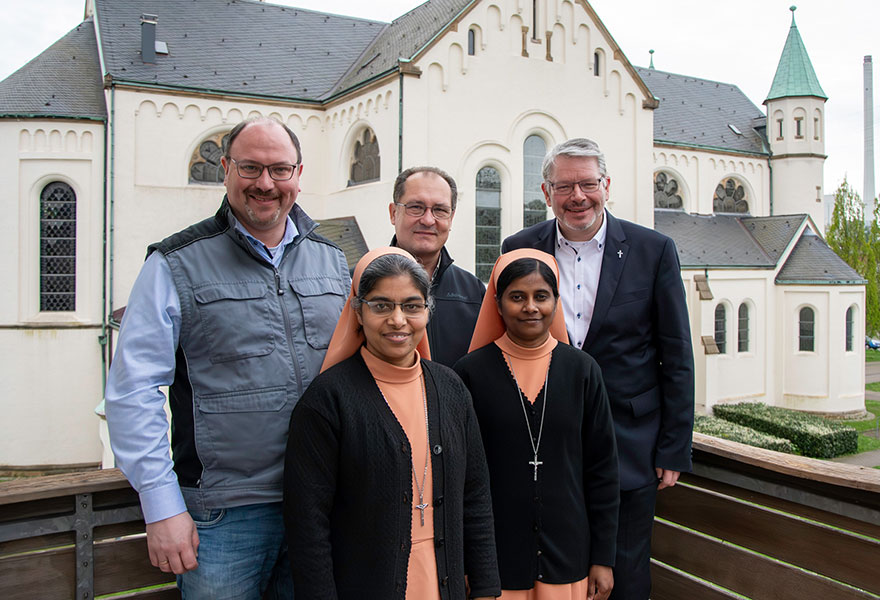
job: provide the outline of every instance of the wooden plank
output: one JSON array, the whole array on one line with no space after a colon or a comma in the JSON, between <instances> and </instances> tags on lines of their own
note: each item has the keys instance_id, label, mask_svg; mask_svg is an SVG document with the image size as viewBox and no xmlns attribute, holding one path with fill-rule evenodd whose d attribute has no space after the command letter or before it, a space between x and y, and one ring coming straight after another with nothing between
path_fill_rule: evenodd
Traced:
<instances>
[{"instance_id":1,"label":"wooden plank","mask_svg":"<svg viewBox=\"0 0 880 600\"><path fill-rule=\"evenodd\" d=\"M94 560L95 566L95 596L113 593L175 581L175 576L161 571L150 564L145 535L116 541L100 542L95 544Z\"/></svg>"},{"instance_id":2,"label":"wooden plank","mask_svg":"<svg viewBox=\"0 0 880 600\"><path fill-rule=\"evenodd\" d=\"M728 600L741 598L738 596L688 575L675 570L668 566L653 559L651 565L651 575L652 579L651 600L679 600L688 599L711 600Z\"/></svg>"},{"instance_id":3,"label":"wooden plank","mask_svg":"<svg viewBox=\"0 0 880 600\"><path fill-rule=\"evenodd\" d=\"M4 505L0 513L0 524L28 519L38 519L68 515L74 515L75 509L73 495L68 495L44 499Z\"/></svg>"},{"instance_id":4,"label":"wooden plank","mask_svg":"<svg viewBox=\"0 0 880 600\"><path fill-rule=\"evenodd\" d=\"M128 594L113 596L112 600L181 600L181 595L175 584L164 587L145 591L140 591Z\"/></svg>"},{"instance_id":5,"label":"wooden plank","mask_svg":"<svg viewBox=\"0 0 880 600\"><path fill-rule=\"evenodd\" d=\"M73 545L75 542L75 533L72 531L64 532L9 541L0 543L0 558L14 554L25 552L36 551L48 549L66 545Z\"/></svg>"},{"instance_id":6,"label":"wooden plank","mask_svg":"<svg viewBox=\"0 0 880 600\"><path fill-rule=\"evenodd\" d=\"M758 467L762 469L811 481L826 483L847 488L858 489L880 494L880 470L860 466L837 463L762 449L694 432L693 437L693 449Z\"/></svg>"},{"instance_id":7,"label":"wooden plank","mask_svg":"<svg viewBox=\"0 0 880 600\"><path fill-rule=\"evenodd\" d=\"M0 559L0 597L4 600L21 600L74 598L76 590L75 581L75 555L73 547Z\"/></svg>"},{"instance_id":8,"label":"wooden plank","mask_svg":"<svg viewBox=\"0 0 880 600\"><path fill-rule=\"evenodd\" d=\"M656 521L652 546L652 557L673 567L755 600L801 600L805 598L833 598L837 600L876 600L878 596L854 589L763 556L716 540L673 524Z\"/></svg>"},{"instance_id":9,"label":"wooden plank","mask_svg":"<svg viewBox=\"0 0 880 600\"><path fill-rule=\"evenodd\" d=\"M145 525L143 521L132 521L115 524L96 527L93 530L93 539L97 541L145 533Z\"/></svg>"},{"instance_id":10,"label":"wooden plank","mask_svg":"<svg viewBox=\"0 0 880 600\"><path fill-rule=\"evenodd\" d=\"M108 469L102 470L38 477L31 479L22 479L0 482L0 505L4 505L55 497L120 489L130 487L129 483L118 469Z\"/></svg>"},{"instance_id":11,"label":"wooden plank","mask_svg":"<svg viewBox=\"0 0 880 600\"><path fill-rule=\"evenodd\" d=\"M880 524L868 523L864 521L850 518L830 512L743 488L703 477L689 473L683 473L679 481L698 487L715 491L726 495L799 516L880 540Z\"/></svg>"},{"instance_id":12,"label":"wooden plank","mask_svg":"<svg viewBox=\"0 0 880 600\"><path fill-rule=\"evenodd\" d=\"M678 524L796 565L831 578L876 593L880 593L880 579L877 575L877 567L880 563L880 540L870 540L829 527L812 523L740 501L713 491L704 490L681 483L658 495L657 515ZM783 539L796 543L779 543Z\"/></svg>"}]
</instances>

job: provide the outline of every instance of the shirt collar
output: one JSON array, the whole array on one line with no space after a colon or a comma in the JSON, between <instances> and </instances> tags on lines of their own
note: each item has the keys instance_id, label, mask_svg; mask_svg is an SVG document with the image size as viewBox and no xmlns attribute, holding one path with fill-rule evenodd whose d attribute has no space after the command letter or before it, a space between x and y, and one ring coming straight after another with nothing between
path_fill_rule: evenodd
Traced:
<instances>
[{"instance_id":1,"label":"shirt collar","mask_svg":"<svg viewBox=\"0 0 880 600\"><path fill-rule=\"evenodd\" d=\"M266 248L265 244L253 236L240 222L230 209L229 214L230 222L235 230L241 233L259 252ZM298 229L288 214L285 223L285 232L281 241L275 248L282 249L294 240L298 234Z\"/></svg>"},{"instance_id":2,"label":"shirt collar","mask_svg":"<svg viewBox=\"0 0 880 600\"><path fill-rule=\"evenodd\" d=\"M602 223L599 229L592 239L585 242L573 242L566 239L563 234L560 228L558 219L557 218L555 224L556 230L556 247L582 247L589 246L592 242L596 242L596 247L597 251L603 250L605 245L607 230L607 214L603 210L603 216Z\"/></svg>"}]
</instances>

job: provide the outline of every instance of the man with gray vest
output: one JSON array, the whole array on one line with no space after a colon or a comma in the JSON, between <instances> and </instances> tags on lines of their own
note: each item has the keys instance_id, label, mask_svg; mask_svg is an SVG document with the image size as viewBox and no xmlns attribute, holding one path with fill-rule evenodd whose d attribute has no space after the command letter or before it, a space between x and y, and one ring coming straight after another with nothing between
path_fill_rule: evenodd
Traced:
<instances>
[{"instance_id":1,"label":"man with gray vest","mask_svg":"<svg viewBox=\"0 0 880 600\"><path fill-rule=\"evenodd\" d=\"M285 125L267 118L241 122L227 136L222 161L227 193L216 215L152 245L130 296L106 390L106 411L112 447L118 464L141 497L151 563L163 571L176 573L183 598L293 598L281 511L283 462L290 412L319 369L350 284L346 260L340 248L313 232L316 225L296 203L303 159L298 139ZM172 413L170 459L162 387L168 385Z\"/></svg>"}]
</instances>

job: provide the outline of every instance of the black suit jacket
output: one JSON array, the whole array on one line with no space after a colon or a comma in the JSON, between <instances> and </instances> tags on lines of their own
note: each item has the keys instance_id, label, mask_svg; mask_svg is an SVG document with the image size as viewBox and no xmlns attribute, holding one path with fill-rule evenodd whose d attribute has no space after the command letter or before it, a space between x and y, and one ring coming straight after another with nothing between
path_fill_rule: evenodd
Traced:
<instances>
[{"instance_id":1,"label":"black suit jacket","mask_svg":"<svg viewBox=\"0 0 880 600\"><path fill-rule=\"evenodd\" d=\"M620 462L621 490L637 489L656 481L655 467L680 471L690 471L694 400L694 368L689 322L677 251L672 239L655 231L614 217L606 210L607 227L605 248L594 310L588 334L582 346L600 365L612 408ZM551 219L528 228L506 239L502 245L502 253L525 246L556 255L556 219Z\"/></svg>"}]
</instances>

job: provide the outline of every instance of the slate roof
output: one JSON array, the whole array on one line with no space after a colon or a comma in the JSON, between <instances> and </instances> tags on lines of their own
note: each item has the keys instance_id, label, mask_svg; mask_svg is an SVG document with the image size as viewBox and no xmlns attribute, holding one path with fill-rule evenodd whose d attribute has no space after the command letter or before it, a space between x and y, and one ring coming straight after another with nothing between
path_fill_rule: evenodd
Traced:
<instances>
[{"instance_id":1,"label":"slate roof","mask_svg":"<svg viewBox=\"0 0 880 600\"><path fill-rule=\"evenodd\" d=\"M344 79L340 81L336 88L337 92L343 91L397 66L398 58L411 59L447 25L472 4L476 0L429 0L395 20L375 39Z\"/></svg>"},{"instance_id":2,"label":"slate roof","mask_svg":"<svg viewBox=\"0 0 880 600\"><path fill-rule=\"evenodd\" d=\"M778 273L775 281L779 284L864 284L868 282L845 262L818 236L811 229L807 229L798 241L783 267Z\"/></svg>"},{"instance_id":3,"label":"slate roof","mask_svg":"<svg viewBox=\"0 0 880 600\"><path fill-rule=\"evenodd\" d=\"M0 83L0 116L35 116L106 120L106 109L93 20L88 19L73 29L43 52Z\"/></svg>"},{"instance_id":4,"label":"slate roof","mask_svg":"<svg viewBox=\"0 0 880 600\"><path fill-rule=\"evenodd\" d=\"M192 0L170 2L166 0L94 0L106 69L114 79L156 85L258 96L317 101L330 92L372 41L387 27L386 23L248 0ZM156 40L168 43L169 55L157 55L157 64L144 64L141 55L141 14L158 15Z\"/></svg>"},{"instance_id":5,"label":"slate roof","mask_svg":"<svg viewBox=\"0 0 880 600\"><path fill-rule=\"evenodd\" d=\"M808 217L804 215L796 215L765 217L751 217L728 214L698 215L668 210L655 210L655 229L673 239L676 244L682 268L776 268L783 254ZM774 279L778 284L860 284L866 281L834 252L810 227L806 227Z\"/></svg>"},{"instance_id":6,"label":"slate roof","mask_svg":"<svg viewBox=\"0 0 880 600\"><path fill-rule=\"evenodd\" d=\"M369 250L355 217L344 217L318 220L319 227L316 232L339 246L345 254L349 269L353 270L359 260Z\"/></svg>"},{"instance_id":7,"label":"slate roof","mask_svg":"<svg viewBox=\"0 0 880 600\"><path fill-rule=\"evenodd\" d=\"M706 215L689 214L680 211L654 210L655 229L673 239L678 250L681 266L685 268L704 267L720 267L773 268L776 263L743 225L739 216L726 214Z\"/></svg>"},{"instance_id":8,"label":"slate roof","mask_svg":"<svg viewBox=\"0 0 880 600\"><path fill-rule=\"evenodd\" d=\"M792 7L792 21L790 29L777 69L770 91L765 102L774 99L788 97L813 96L825 99L827 98L819 82L794 19L794 7Z\"/></svg>"},{"instance_id":9,"label":"slate roof","mask_svg":"<svg viewBox=\"0 0 880 600\"><path fill-rule=\"evenodd\" d=\"M756 129L763 129L766 122L764 113L735 85L671 73L643 67L635 67L637 72L656 98L660 101L658 108L654 110L654 142L665 142L767 155L764 138ZM742 134L737 134L729 125L736 127Z\"/></svg>"}]
</instances>

